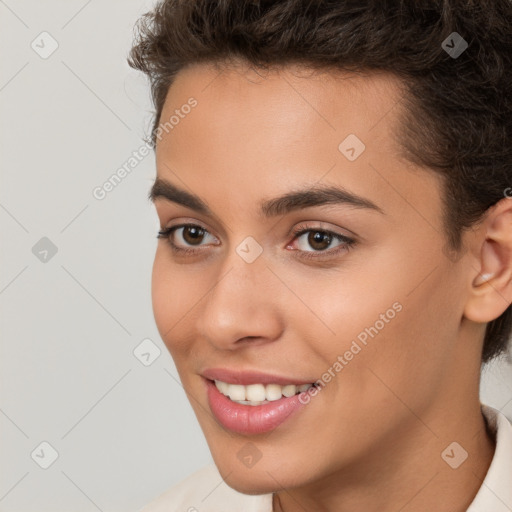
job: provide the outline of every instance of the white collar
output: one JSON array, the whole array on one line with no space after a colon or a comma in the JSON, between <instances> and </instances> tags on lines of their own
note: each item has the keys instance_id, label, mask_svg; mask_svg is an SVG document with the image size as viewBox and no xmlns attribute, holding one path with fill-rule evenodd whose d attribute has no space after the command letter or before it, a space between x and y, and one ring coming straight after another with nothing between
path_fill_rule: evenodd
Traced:
<instances>
[{"instance_id":1,"label":"white collar","mask_svg":"<svg viewBox=\"0 0 512 512\"><path fill-rule=\"evenodd\" d=\"M479 490L467 512L512 512L512 425L504 415L499 411L482 403L481 407L482 412L489 428L495 437L496 443L495 453L490 466Z\"/></svg>"}]
</instances>

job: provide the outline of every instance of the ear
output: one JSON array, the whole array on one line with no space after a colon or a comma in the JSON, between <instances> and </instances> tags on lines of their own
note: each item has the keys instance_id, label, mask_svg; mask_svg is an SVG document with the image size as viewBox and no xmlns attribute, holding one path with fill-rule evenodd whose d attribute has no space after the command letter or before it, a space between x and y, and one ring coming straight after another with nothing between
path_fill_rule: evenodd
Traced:
<instances>
[{"instance_id":1,"label":"ear","mask_svg":"<svg viewBox=\"0 0 512 512\"><path fill-rule=\"evenodd\" d=\"M487 323L499 317L508 307L512 301L512 198L505 197L489 209L483 221L478 226L477 230L472 233L473 238L471 244L475 256L471 262L471 271L468 277L470 290L464 311L464 316L474 322Z\"/></svg>"}]
</instances>

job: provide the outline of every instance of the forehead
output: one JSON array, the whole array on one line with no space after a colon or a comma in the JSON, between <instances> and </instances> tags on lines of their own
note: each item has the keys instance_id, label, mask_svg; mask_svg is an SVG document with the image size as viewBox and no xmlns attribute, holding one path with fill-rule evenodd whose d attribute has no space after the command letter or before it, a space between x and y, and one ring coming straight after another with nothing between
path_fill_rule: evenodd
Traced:
<instances>
[{"instance_id":1,"label":"forehead","mask_svg":"<svg viewBox=\"0 0 512 512\"><path fill-rule=\"evenodd\" d=\"M292 150L297 157L308 152L322 150L337 155L340 143L349 135L354 135L367 147L377 147L398 150L392 133L398 124L397 115L403 94L400 82L390 74L380 73L357 74L330 70L312 70L300 65L259 69L242 62L227 64L194 64L180 71L168 92L160 118L160 126L167 129L159 131L161 135L157 143L157 161L160 156L180 158L186 154L188 163L195 156L189 145L193 143L207 152L211 163L219 154L219 144L225 149L229 149L231 161L244 154L244 167L248 165L250 159L263 161L265 154L273 153L273 162L277 153L289 160ZM196 106L192 109L186 104L195 101Z\"/></svg>"},{"instance_id":2,"label":"forehead","mask_svg":"<svg viewBox=\"0 0 512 512\"><path fill-rule=\"evenodd\" d=\"M228 64L216 63L193 64L180 71L168 92L162 113L164 121L191 96L201 100L201 110L205 116L214 109L223 109L223 116L215 123L220 126L222 119L233 119L247 114L247 124L264 116L280 126L291 122L301 120L300 126L312 120L322 124L334 131L350 127L361 133L376 126L378 122L400 103L406 91L405 85L395 76L386 72L369 71L356 73L331 69L320 69L314 70L303 65L290 65L265 69L257 68L243 62L236 61ZM389 119L386 128L390 127L393 116ZM373 135L379 135L379 129Z\"/></svg>"},{"instance_id":3,"label":"forehead","mask_svg":"<svg viewBox=\"0 0 512 512\"><path fill-rule=\"evenodd\" d=\"M298 65L265 69L254 68L243 62L226 64L194 64L180 71L168 92L160 118L161 126L172 121L171 130L160 131L161 136L157 143L157 153L175 139L175 149L179 151L184 138L193 137L216 144L219 136L227 143L253 140L264 144L267 151L292 144L303 144L313 137L319 142L321 137L328 144L342 141L348 134L354 134L367 145L386 144L398 153L400 149L393 136L398 126L405 86L395 77L388 73L369 72L356 74L334 70L313 70ZM187 105L193 98L198 104L190 113L180 111L190 109Z\"/></svg>"},{"instance_id":4,"label":"forehead","mask_svg":"<svg viewBox=\"0 0 512 512\"><path fill-rule=\"evenodd\" d=\"M438 177L431 171L423 172L402 157L396 135L399 124L405 88L397 78L387 73L369 73L360 74L332 71L315 72L300 66L261 70L242 65L224 67L201 63L182 70L169 90L160 119L161 125L174 116L178 122L162 135L156 150L158 175L179 184L181 180L196 194L222 205L229 193L241 209L249 200L259 204L260 198L275 196L290 189L290 184L313 185L322 181L343 186L381 206L392 199L398 215L410 213L411 205L431 211L434 204L439 204ZM192 98L197 102L193 109L183 108ZM421 197L417 192L418 187L424 191Z\"/></svg>"}]
</instances>

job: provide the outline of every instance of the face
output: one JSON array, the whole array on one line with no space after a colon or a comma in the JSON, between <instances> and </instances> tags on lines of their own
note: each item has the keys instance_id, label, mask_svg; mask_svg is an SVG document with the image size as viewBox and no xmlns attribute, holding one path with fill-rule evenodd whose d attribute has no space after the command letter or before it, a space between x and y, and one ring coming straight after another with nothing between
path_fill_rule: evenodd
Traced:
<instances>
[{"instance_id":1,"label":"face","mask_svg":"<svg viewBox=\"0 0 512 512\"><path fill-rule=\"evenodd\" d=\"M441 181L434 173L414 167L401 158L395 136L402 94L397 80L385 75L354 76L338 73L308 74L295 67L272 71L263 76L242 66L219 71L208 65L197 65L181 71L169 91L160 120L168 126L157 133L157 178L169 184L155 188L154 200L161 227L168 234L158 240L152 280L153 309L159 333L171 354L216 464L231 486L245 493L258 493L309 484L340 471L354 476L371 457L382 456L382 449L418 427L418 416L426 417L440 405L457 407L443 390L452 387L465 282L462 266L445 255L441 213ZM277 399L286 389L271 385L316 383L316 390ZM214 378L228 384L219 386L235 400L269 401L262 405L240 404L226 397L211 383ZM285 201L271 201L295 193Z\"/></svg>"}]
</instances>

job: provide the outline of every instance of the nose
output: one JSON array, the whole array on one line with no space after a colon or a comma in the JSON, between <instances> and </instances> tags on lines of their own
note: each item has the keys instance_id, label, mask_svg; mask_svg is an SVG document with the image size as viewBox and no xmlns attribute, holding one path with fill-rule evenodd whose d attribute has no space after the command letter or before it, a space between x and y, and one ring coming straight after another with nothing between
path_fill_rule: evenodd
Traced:
<instances>
[{"instance_id":1,"label":"nose","mask_svg":"<svg viewBox=\"0 0 512 512\"><path fill-rule=\"evenodd\" d=\"M267 266L262 256L252 263L247 263L235 253L223 267L223 272L219 274L210 291L200 303L196 324L198 334L219 349L226 350L233 350L249 345L258 345L274 341L281 336L283 325L279 303L283 286Z\"/></svg>"}]
</instances>

